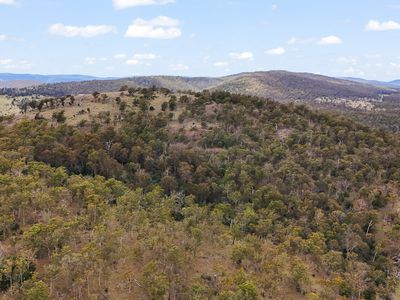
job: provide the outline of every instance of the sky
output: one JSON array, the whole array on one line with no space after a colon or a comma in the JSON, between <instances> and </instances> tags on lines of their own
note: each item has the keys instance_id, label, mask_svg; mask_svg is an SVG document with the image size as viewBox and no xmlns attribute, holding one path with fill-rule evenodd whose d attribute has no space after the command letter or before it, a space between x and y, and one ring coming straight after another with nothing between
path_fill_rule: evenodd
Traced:
<instances>
[{"instance_id":1,"label":"sky","mask_svg":"<svg viewBox=\"0 0 400 300\"><path fill-rule=\"evenodd\" d=\"M219 76L252 71L283 70L299 72L308 72L339 77L359 77L377 80L389 80L400 79L400 0L183 0L0 0L0 73L82 74L106 77L118 77L148 75Z\"/></svg>"}]
</instances>

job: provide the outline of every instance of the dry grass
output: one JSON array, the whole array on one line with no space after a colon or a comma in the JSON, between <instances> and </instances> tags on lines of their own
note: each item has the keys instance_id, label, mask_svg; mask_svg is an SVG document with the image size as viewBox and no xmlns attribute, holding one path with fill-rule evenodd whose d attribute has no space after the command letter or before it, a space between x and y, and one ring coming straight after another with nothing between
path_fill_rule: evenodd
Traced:
<instances>
[{"instance_id":1,"label":"dry grass","mask_svg":"<svg viewBox=\"0 0 400 300\"><path fill-rule=\"evenodd\" d=\"M53 113L63 111L65 112L66 120L67 124L75 126L84 121L89 121L97 119L101 121L98 117L99 114L109 114L111 122L121 114L116 98L120 97L122 102L123 101L127 103L127 108L137 111L140 109L132 104L135 98L141 95L128 96L126 93L122 96L120 92L110 92L108 93L102 93L108 96L104 101L101 96L96 101L92 95L83 94L75 96L75 102L72 106L66 103L65 106L60 106L53 108L43 108L39 116L51 121ZM11 105L11 99L1 96L0 97L0 114L8 115L15 114L16 116L12 123L14 124L22 119L34 119L38 112L37 110L33 111L29 111L22 115L17 107ZM150 101L150 104L154 109L153 113L156 114L162 112L162 103L170 101L170 97L160 93L157 93L155 99ZM184 111L183 105L177 101L177 107L175 111L171 112L173 115L172 119L174 124L176 123L179 128L178 116ZM190 130L193 126L186 122L185 129ZM179 98L183 94L174 94ZM200 124L195 124L195 127L200 128Z\"/></svg>"},{"instance_id":2,"label":"dry grass","mask_svg":"<svg viewBox=\"0 0 400 300\"><path fill-rule=\"evenodd\" d=\"M7 115L18 114L19 110L17 107L11 105L12 99L8 97L0 95L0 116L3 115Z\"/></svg>"}]
</instances>

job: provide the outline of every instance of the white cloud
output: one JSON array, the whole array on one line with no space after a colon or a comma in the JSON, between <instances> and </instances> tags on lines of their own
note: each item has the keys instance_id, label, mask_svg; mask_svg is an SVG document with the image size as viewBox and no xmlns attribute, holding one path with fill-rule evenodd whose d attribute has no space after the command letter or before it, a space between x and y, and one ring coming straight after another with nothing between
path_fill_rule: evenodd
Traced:
<instances>
[{"instance_id":1,"label":"white cloud","mask_svg":"<svg viewBox=\"0 0 400 300\"><path fill-rule=\"evenodd\" d=\"M0 34L0 41L3 41L7 39L7 36L3 34Z\"/></svg>"},{"instance_id":2,"label":"white cloud","mask_svg":"<svg viewBox=\"0 0 400 300\"><path fill-rule=\"evenodd\" d=\"M298 41L298 39L294 37L292 37L286 42L290 45L295 45Z\"/></svg>"},{"instance_id":3,"label":"white cloud","mask_svg":"<svg viewBox=\"0 0 400 300\"><path fill-rule=\"evenodd\" d=\"M307 44L312 43L316 40L315 39L309 38L303 38L291 37L287 42L287 44L291 45L302 44Z\"/></svg>"},{"instance_id":4,"label":"white cloud","mask_svg":"<svg viewBox=\"0 0 400 300\"><path fill-rule=\"evenodd\" d=\"M366 66L364 67L371 68L380 68L384 67L384 64L380 63L374 63L370 64L372 63L368 63L364 65Z\"/></svg>"},{"instance_id":5,"label":"white cloud","mask_svg":"<svg viewBox=\"0 0 400 300\"><path fill-rule=\"evenodd\" d=\"M271 9L275 11L276 10L280 7L276 4L273 4L271 7Z\"/></svg>"},{"instance_id":6,"label":"white cloud","mask_svg":"<svg viewBox=\"0 0 400 300\"><path fill-rule=\"evenodd\" d=\"M356 58L348 57L340 57L335 61L338 63L340 63L350 65L356 65L358 64L358 60Z\"/></svg>"},{"instance_id":7,"label":"white cloud","mask_svg":"<svg viewBox=\"0 0 400 300\"><path fill-rule=\"evenodd\" d=\"M313 44L315 43L321 45L333 45L342 44L342 39L337 36L331 35L319 39L313 38L305 38L291 37L287 42L288 45L302 45Z\"/></svg>"},{"instance_id":8,"label":"white cloud","mask_svg":"<svg viewBox=\"0 0 400 300\"><path fill-rule=\"evenodd\" d=\"M130 59L126 61L126 64L129 65L139 65L140 63L140 61L136 59Z\"/></svg>"},{"instance_id":9,"label":"white cloud","mask_svg":"<svg viewBox=\"0 0 400 300\"><path fill-rule=\"evenodd\" d=\"M93 57L89 57L85 58L85 63L89 65L93 65L97 63L97 59Z\"/></svg>"},{"instance_id":10,"label":"white cloud","mask_svg":"<svg viewBox=\"0 0 400 300\"><path fill-rule=\"evenodd\" d=\"M126 37L141 38L164 39L172 39L180 37L183 33L179 27L181 21L164 16L160 16L150 20L136 19L128 28L125 35Z\"/></svg>"},{"instance_id":11,"label":"white cloud","mask_svg":"<svg viewBox=\"0 0 400 300\"><path fill-rule=\"evenodd\" d=\"M365 54L365 57L368 59L379 59L383 58L383 55L378 53L374 53L376 54Z\"/></svg>"},{"instance_id":12,"label":"white cloud","mask_svg":"<svg viewBox=\"0 0 400 300\"><path fill-rule=\"evenodd\" d=\"M119 59L117 60L124 59L128 56L126 54L120 53L118 54L116 54L112 57L115 59Z\"/></svg>"},{"instance_id":13,"label":"white cloud","mask_svg":"<svg viewBox=\"0 0 400 300\"><path fill-rule=\"evenodd\" d=\"M145 54L136 54L132 57L135 59L142 60L153 60L157 58L157 55L149 53Z\"/></svg>"},{"instance_id":14,"label":"white cloud","mask_svg":"<svg viewBox=\"0 0 400 300\"><path fill-rule=\"evenodd\" d=\"M145 61L153 60L157 58L157 55L149 53L145 54L136 54L131 58L126 61L126 64L131 65L137 65L141 64Z\"/></svg>"},{"instance_id":15,"label":"white cloud","mask_svg":"<svg viewBox=\"0 0 400 300\"><path fill-rule=\"evenodd\" d=\"M95 65L112 61L113 59L116 60L125 60L125 63L129 65L137 65L142 64L146 61L157 59L158 57L157 55L150 53L135 54L130 58L128 60L128 55L123 53L118 53L120 54L116 54L110 58L104 57L86 57L84 61L86 65Z\"/></svg>"},{"instance_id":16,"label":"white cloud","mask_svg":"<svg viewBox=\"0 0 400 300\"><path fill-rule=\"evenodd\" d=\"M156 5L163 5L176 2L173 0L113 0L113 4L116 9L125 9L131 7L143 6Z\"/></svg>"},{"instance_id":17,"label":"white cloud","mask_svg":"<svg viewBox=\"0 0 400 300\"><path fill-rule=\"evenodd\" d=\"M1 69L12 70L26 70L31 68L32 66L33 65L29 62L25 60L17 60L6 58L8 59L0 59L0 67Z\"/></svg>"},{"instance_id":18,"label":"white cloud","mask_svg":"<svg viewBox=\"0 0 400 300\"><path fill-rule=\"evenodd\" d=\"M49 32L50 34L63 36L71 38L74 37L80 37L89 38L110 33L116 32L116 28L114 26L102 25L89 25L84 27L70 26L65 25L60 23L54 24L49 27Z\"/></svg>"},{"instance_id":19,"label":"white cloud","mask_svg":"<svg viewBox=\"0 0 400 300\"><path fill-rule=\"evenodd\" d=\"M0 6L1 4L8 5L15 5L18 3L14 0L0 0Z\"/></svg>"},{"instance_id":20,"label":"white cloud","mask_svg":"<svg viewBox=\"0 0 400 300\"><path fill-rule=\"evenodd\" d=\"M231 59L238 60L243 60L252 61L254 58L254 54L251 52L244 52L240 53L230 53L229 56Z\"/></svg>"},{"instance_id":21,"label":"white cloud","mask_svg":"<svg viewBox=\"0 0 400 300\"><path fill-rule=\"evenodd\" d=\"M12 63L14 61L11 59L0 59L0 65L7 65Z\"/></svg>"},{"instance_id":22,"label":"white cloud","mask_svg":"<svg viewBox=\"0 0 400 300\"><path fill-rule=\"evenodd\" d=\"M400 23L394 21L390 21L380 22L376 20L370 20L366 26L366 30L369 31L383 31L396 30L400 30Z\"/></svg>"},{"instance_id":23,"label":"white cloud","mask_svg":"<svg viewBox=\"0 0 400 300\"><path fill-rule=\"evenodd\" d=\"M230 64L227 62L217 62L213 64L215 65L213 66L218 67L226 67Z\"/></svg>"},{"instance_id":24,"label":"white cloud","mask_svg":"<svg viewBox=\"0 0 400 300\"><path fill-rule=\"evenodd\" d=\"M347 69L342 72L347 76L356 76L361 77L365 76L365 72L362 71L354 68L352 67L351 67Z\"/></svg>"},{"instance_id":25,"label":"white cloud","mask_svg":"<svg viewBox=\"0 0 400 300\"><path fill-rule=\"evenodd\" d=\"M285 54L286 50L284 49L286 48L280 47L272 49L266 51L267 54L272 55L281 55Z\"/></svg>"},{"instance_id":26,"label":"white cloud","mask_svg":"<svg viewBox=\"0 0 400 300\"><path fill-rule=\"evenodd\" d=\"M172 71L185 71L189 70L189 67L187 65L181 64L173 64L169 66Z\"/></svg>"},{"instance_id":27,"label":"white cloud","mask_svg":"<svg viewBox=\"0 0 400 300\"><path fill-rule=\"evenodd\" d=\"M90 65L94 65L99 63L108 61L108 59L104 57L100 58L91 57L87 57L86 59L85 57L85 64Z\"/></svg>"},{"instance_id":28,"label":"white cloud","mask_svg":"<svg viewBox=\"0 0 400 300\"><path fill-rule=\"evenodd\" d=\"M400 63L397 63L392 62L391 61L390 66L395 69L400 69Z\"/></svg>"},{"instance_id":29,"label":"white cloud","mask_svg":"<svg viewBox=\"0 0 400 300\"><path fill-rule=\"evenodd\" d=\"M335 45L342 44L342 40L341 38L337 36L332 35L330 36L324 37L319 40L318 44L321 45Z\"/></svg>"}]
</instances>

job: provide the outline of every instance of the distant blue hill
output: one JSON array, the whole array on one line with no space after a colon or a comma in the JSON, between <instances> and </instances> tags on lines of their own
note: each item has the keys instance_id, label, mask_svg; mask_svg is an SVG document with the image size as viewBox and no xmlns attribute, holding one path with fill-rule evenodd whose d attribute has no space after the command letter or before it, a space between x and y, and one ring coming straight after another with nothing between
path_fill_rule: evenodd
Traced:
<instances>
[{"instance_id":1,"label":"distant blue hill","mask_svg":"<svg viewBox=\"0 0 400 300\"><path fill-rule=\"evenodd\" d=\"M51 84L52 83L75 82L87 81L94 80L99 80L116 79L114 78L104 78L92 76L82 75L49 75L27 74L20 74L4 73L0 73L0 82L24 81L28 81L40 83L46 84L45 83Z\"/></svg>"},{"instance_id":2,"label":"distant blue hill","mask_svg":"<svg viewBox=\"0 0 400 300\"><path fill-rule=\"evenodd\" d=\"M391 83L391 84L400 86L400 80L396 80L394 81L389 82Z\"/></svg>"},{"instance_id":3,"label":"distant blue hill","mask_svg":"<svg viewBox=\"0 0 400 300\"><path fill-rule=\"evenodd\" d=\"M360 83L373 85L377 86L381 86L388 87L396 88L400 87L400 80L396 80L389 82L380 81L372 80L368 80L360 78L346 77L345 77L341 79L343 79L351 81Z\"/></svg>"}]
</instances>

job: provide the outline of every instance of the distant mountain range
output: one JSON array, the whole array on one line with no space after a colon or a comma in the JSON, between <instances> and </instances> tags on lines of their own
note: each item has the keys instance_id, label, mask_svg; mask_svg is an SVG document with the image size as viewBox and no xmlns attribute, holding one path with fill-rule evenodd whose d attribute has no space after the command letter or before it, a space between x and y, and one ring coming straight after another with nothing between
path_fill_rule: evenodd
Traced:
<instances>
[{"instance_id":1,"label":"distant mountain range","mask_svg":"<svg viewBox=\"0 0 400 300\"><path fill-rule=\"evenodd\" d=\"M129 78L93 80L94 77L74 75L68 76L44 77L47 81L62 80L63 82L26 87L18 90L14 89L9 93L34 94L39 94L53 96L59 96L69 94L89 94L96 91L101 92L118 91L122 85L137 87L164 87L173 90L184 90L201 91L205 89L214 90L221 90L236 93L246 94L268 98L279 101L313 101L319 97L366 98L380 100L383 95L390 98L394 95L400 99L400 87L374 84L354 79L352 80L335 78L307 73L296 73L284 71L269 71L265 72L242 73L234 75L216 78L204 77L153 76L133 77ZM29 75L25 75L24 79L29 79ZM72 78L76 82L71 82Z\"/></svg>"},{"instance_id":2,"label":"distant mountain range","mask_svg":"<svg viewBox=\"0 0 400 300\"><path fill-rule=\"evenodd\" d=\"M0 73L0 87L12 87L19 88L26 87L43 84L59 83L64 82L77 82L95 80L112 79L114 78L103 78L91 76L83 75L49 75L27 74Z\"/></svg>"},{"instance_id":3,"label":"distant mountain range","mask_svg":"<svg viewBox=\"0 0 400 300\"><path fill-rule=\"evenodd\" d=\"M347 80L308 73L298 73L283 71L271 71L267 72L263 72L243 73L222 78L222 81L214 88L236 93L242 93L269 98L279 101L313 101L318 98L322 97L341 98L367 98L380 99L382 95L391 95L399 93L399 89L393 87L379 86Z\"/></svg>"},{"instance_id":4,"label":"distant mountain range","mask_svg":"<svg viewBox=\"0 0 400 300\"><path fill-rule=\"evenodd\" d=\"M361 83L379 86L394 87L400 87L400 80L396 80L388 82L372 80L368 80L359 78L348 77L345 77L341 79L343 79Z\"/></svg>"},{"instance_id":5,"label":"distant mountain range","mask_svg":"<svg viewBox=\"0 0 400 300\"><path fill-rule=\"evenodd\" d=\"M314 109L320 109L343 113L366 124L395 131L400 131L400 81L394 81L390 83L385 83L353 78L335 78L307 73L296 73L284 71L269 71L263 72L242 73L223 77L190 77L168 76L146 76L115 79L99 78L88 76L73 75L65 76L61 75L57 76L29 77L29 75L5 77L0 78L19 78L23 80L46 80L47 83L26 85L22 87L9 85L0 89L0 94L16 97L20 96L41 95L56 97L66 95L89 94L96 92L102 93L119 91L122 86L147 88L152 86L168 88L173 91L189 91L200 92L206 89L213 91L225 91L238 94L250 95L269 99L281 102L292 102L305 104ZM64 81L56 83L51 83L58 80Z\"/></svg>"},{"instance_id":6,"label":"distant mountain range","mask_svg":"<svg viewBox=\"0 0 400 300\"><path fill-rule=\"evenodd\" d=\"M254 88L255 81L264 85L269 81L268 85L279 84L280 81L281 84L298 82L300 78L303 84L312 80L320 81L329 78L331 83L338 84L343 88L343 83L334 78L306 73L295 73L283 71L270 71L264 72L243 73L219 78L205 77L189 77L167 76L143 76L128 78L123 78L107 77L107 78L84 75L49 75L27 74L0 73L0 88L6 87L9 88L20 88L49 84L94 81L98 80L113 81L117 84L121 81L126 81L130 83L135 83L141 86L156 85L164 84L164 86L174 89L204 89L221 85L226 87L226 84L230 85L234 84L239 91L242 92L241 88L244 82L251 83ZM389 82L361 79L363 78L344 77L338 80L343 80L380 87L400 88L400 80L396 80ZM97 85L93 83L85 83L82 87L84 86ZM233 85L228 89L236 89Z\"/></svg>"}]
</instances>

